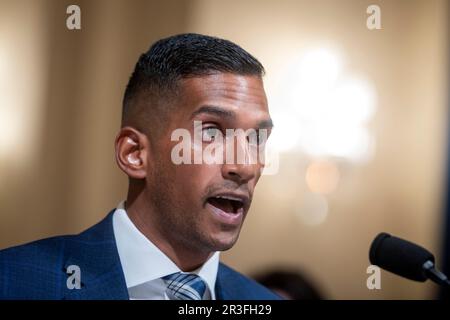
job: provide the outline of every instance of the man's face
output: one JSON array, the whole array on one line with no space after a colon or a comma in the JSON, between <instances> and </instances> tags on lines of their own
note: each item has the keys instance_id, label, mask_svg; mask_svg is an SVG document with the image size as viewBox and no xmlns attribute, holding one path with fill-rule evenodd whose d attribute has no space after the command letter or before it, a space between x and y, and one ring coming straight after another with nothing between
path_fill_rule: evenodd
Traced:
<instances>
[{"instance_id":1,"label":"man's face","mask_svg":"<svg viewBox=\"0 0 450 320\"><path fill-rule=\"evenodd\" d=\"M227 129L257 130L264 129L270 134L271 123L266 98L261 78L251 76L243 76L225 73L185 79L180 81L181 92L161 138L154 144L148 160L153 164L149 168L147 183L149 192L148 196L156 206L160 230L169 238L187 247L206 252L227 250L233 246L237 239L245 217L249 209L255 186L260 177L263 166L259 161L248 163L238 162L235 157L231 164L224 159L223 163L205 164L175 164L171 159L172 148L180 142L171 140L171 133L177 129L187 129L194 138L194 121L201 121L201 138L200 145L193 143L191 147L193 155L195 148L206 148L220 132L224 137ZM233 138L235 155L241 150L248 150L243 139Z\"/></svg>"}]
</instances>

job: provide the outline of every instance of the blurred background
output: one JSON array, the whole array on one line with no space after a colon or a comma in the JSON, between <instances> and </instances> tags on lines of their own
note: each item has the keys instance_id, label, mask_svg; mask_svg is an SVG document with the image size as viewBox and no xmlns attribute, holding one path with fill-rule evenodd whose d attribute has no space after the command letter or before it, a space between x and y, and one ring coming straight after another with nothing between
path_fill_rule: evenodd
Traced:
<instances>
[{"instance_id":1,"label":"blurred background","mask_svg":"<svg viewBox=\"0 0 450 320\"><path fill-rule=\"evenodd\" d=\"M249 276L280 268L298 271L328 299L425 299L437 297L437 286L402 279L382 271L381 290L370 290L366 287L369 245L378 232L385 231L421 244L435 253L439 266L444 260L447 187L448 67L449 54L448 39L449 3L444 0L410 0L368 1L363 0L269 1L248 0L242 1L197 0L131 1L0 0L0 248L60 234L77 233L99 221L126 196L127 179L115 165L113 142L120 124L121 102L126 83L139 56L157 39L179 33L194 32L223 37L239 44L258 58L267 70L265 83L275 127L272 143L279 153L279 172L263 176L257 188L253 204L237 245L222 255L222 260ZM72 4L81 7L81 31L66 28L67 7ZM375 3L381 11L381 29L369 29L367 8Z\"/></svg>"}]
</instances>

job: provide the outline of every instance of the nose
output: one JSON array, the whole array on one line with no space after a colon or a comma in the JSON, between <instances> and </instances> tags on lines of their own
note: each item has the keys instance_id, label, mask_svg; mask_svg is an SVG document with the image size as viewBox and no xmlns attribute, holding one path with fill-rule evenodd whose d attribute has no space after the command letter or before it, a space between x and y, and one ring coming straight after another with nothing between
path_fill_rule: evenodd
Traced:
<instances>
[{"instance_id":1,"label":"nose","mask_svg":"<svg viewBox=\"0 0 450 320\"><path fill-rule=\"evenodd\" d=\"M246 183L251 180L256 176L256 173L259 169L257 165L251 164L235 164L237 163L229 164L224 163L222 167L222 176L226 179L234 181L239 184Z\"/></svg>"},{"instance_id":2,"label":"nose","mask_svg":"<svg viewBox=\"0 0 450 320\"><path fill-rule=\"evenodd\" d=\"M234 139L235 145L227 145L226 152L230 152L232 148L234 152L234 156L226 155L226 160L222 166L222 176L226 179L234 181L239 184L246 183L251 180L257 176L260 170L260 165L255 160L255 156L254 152L250 151L247 143L245 139L240 137L235 140Z\"/></svg>"}]
</instances>

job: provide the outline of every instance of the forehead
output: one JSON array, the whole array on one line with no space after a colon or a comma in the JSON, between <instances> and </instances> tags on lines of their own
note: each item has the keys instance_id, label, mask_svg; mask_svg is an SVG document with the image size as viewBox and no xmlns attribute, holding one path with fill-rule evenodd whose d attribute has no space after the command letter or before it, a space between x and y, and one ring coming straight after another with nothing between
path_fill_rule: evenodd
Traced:
<instances>
[{"instance_id":1,"label":"forehead","mask_svg":"<svg viewBox=\"0 0 450 320\"><path fill-rule=\"evenodd\" d=\"M190 114L203 105L212 105L224 108L234 112L239 115L258 118L268 115L268 105L263 83L261 78L254 76L247 76L223 73L216 74L198 77L189 78L181 80L181 92L183 104L185 105L184 111Z\"/></svg>"}]
</instances>

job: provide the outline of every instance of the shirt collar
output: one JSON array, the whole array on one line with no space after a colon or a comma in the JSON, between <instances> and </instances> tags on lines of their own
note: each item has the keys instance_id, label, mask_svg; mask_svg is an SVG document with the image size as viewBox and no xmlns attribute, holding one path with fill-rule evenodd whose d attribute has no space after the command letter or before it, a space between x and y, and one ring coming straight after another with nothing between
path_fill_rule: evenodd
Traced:
<instances>
[{"instance_id":1,"label":"shirt collar","mask_svg":"<svg viewBox=\"0 0 450 320\"><path fill-rule=\"evenodd\" d=\"M113 226L118 252L125 278L127 288L133 287L165 276L177 272L182 272L174 262L168 257L154 244L140 232L128 216L124 206L124 201L122 201L115 210L113 217ZM215 252L200 268L192 272L201 277L206 283L213 296L219 263L219 252Z\"/></svg>"}]
</instances>

